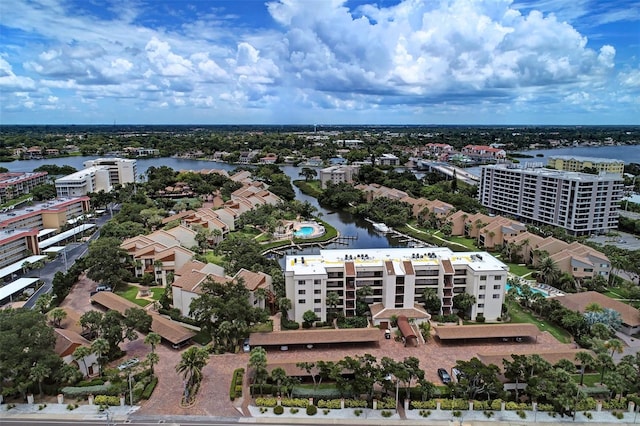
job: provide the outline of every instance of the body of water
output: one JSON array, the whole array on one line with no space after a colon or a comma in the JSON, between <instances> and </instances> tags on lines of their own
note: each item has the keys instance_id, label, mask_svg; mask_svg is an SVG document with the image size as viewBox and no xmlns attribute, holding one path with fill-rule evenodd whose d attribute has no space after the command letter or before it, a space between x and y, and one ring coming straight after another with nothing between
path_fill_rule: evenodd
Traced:
<instances>
[{"instance_id":1,"label":"body of water","mask_svg":"<svg viewBox=\"0 0 640 426\"><path fill-rule=\"evenodd\" d=\"M315 198L303 194L298 188L294 186L296 199L302 202L307 201L317 209L317 214L321 219L337 229L342 236L357 237L357 239L348 241L347 244L331 244L326 248L351 248L355 249L364 248L404 247L407 245L390 235L383 235L374 230L370 223L362 219L355 217L348 212L331 210L321 207ZM211 161L171 158L149 158L147 159L137 159L137 170L138 176L143 176L149 167L167 166L175 170L187 170L220 169L230 172L236 169L237 165ZM72 157L36 160L26 160L0 163L4 167L13 172L30 172L43 165L53 164L59 166L67 165L81 170L85 161L101 158L96 156L87 156L85 157ZM281 166L282 170L294 181L303 178L299 175L301 168L292 166ZM313 254L319 252L319 247L309 247L299 254Z\"/></svg>"},{"instance_id":2,"label":"body of water","mask_svg":"<svg viewBox=\"0 0 640 426\"><path fill-rule=\"evenodd\" d=\"M561 155L566 155L583 157L621 160L627 164L632 163L640 163L640 145L623 145L623 146L581 147L568 147L540 150L526 150L518 151L519 153L532 156L534 158L518 158L522 164L529 162L541 162L546 165L549 157ZM471 167L464 170L477 176L481 176L480 167ZM543 155L539 157L536 155Z\"/></svg>"}]
</instances>

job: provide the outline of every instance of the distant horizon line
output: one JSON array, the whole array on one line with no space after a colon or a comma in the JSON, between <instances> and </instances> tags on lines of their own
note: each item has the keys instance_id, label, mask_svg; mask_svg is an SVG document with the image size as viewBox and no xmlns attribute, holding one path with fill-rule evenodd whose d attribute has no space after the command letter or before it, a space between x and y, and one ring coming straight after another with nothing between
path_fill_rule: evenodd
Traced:
<instances>
[{"instance_id":1,"label":"distant horizon line","mask_svg":"<svg viewBox=\"0 0 640 426\"><path fill-rule=\"evenodd\" d=\"M107 124L80 124L76 123L56 124L51 123L29 124L4 124L0 123L0 127L158 127L162 126L169 127L308 127L312 128L327 127L415 127L482 127L505 128L522 128L537 127L560 128L603 127L640 127L640 124L325 124L217 124L204 124L200 123L184 124L171 124L173 123L161 124L127 123L121 124L117 123Z\"/></svg>"}]
</instances>

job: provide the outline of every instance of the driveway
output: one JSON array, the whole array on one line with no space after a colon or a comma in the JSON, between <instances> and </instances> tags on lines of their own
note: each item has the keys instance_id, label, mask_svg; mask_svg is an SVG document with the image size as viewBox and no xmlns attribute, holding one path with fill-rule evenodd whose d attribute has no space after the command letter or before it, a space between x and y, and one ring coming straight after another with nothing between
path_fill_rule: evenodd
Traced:
<instances>
[{"instance_id":1,"label":"driveway","mask_svg":"<svg viewBox=\"0 0 640 426\"><path fill-rule=\"evenodd\" d=\"M413 355L420 360L420 366L426 371L426 378L436 384L441 384L436 368L446 368L449 372L458 360L469 360L479 352L486 353L502 353L512 351L540 351L554 349L571 349L574 345L560 343L546 331L540 335L537 343L480 343L446 344L433 340L417 347L406 347L400 342L385 339L381 330L379 342L368 347L352 346L342 346L334 348L290 348L287 352L274 349L267 352L267 364L293 363L302 361L332 360L336 361L348 356L364 355L368 353L380 360L385 356L400 360ZM203 372L204 377L196 403L192 408L182 408L179 404L184 380L175 372L175 366L179 363L181 351L176 351L164 345L159 348L160 364L155 368L160 380L151 400L143 402L135 416L199 415L204 416L237 417L243 416L229 398L229 387L233 371L237 368L248 368L248 354L243 353L237 354L212 355ZM125 344L124 348L128 351L128 356L136 356L142 360L150 350L140 339Z\"/></svg>"}]
</instances>

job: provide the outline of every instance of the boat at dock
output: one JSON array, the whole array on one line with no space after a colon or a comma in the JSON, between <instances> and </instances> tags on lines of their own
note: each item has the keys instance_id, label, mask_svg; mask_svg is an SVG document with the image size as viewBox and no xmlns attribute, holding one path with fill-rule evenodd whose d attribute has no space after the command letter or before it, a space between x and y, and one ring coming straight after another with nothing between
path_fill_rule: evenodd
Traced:
<instances>
[{"instance_id":1,"label":"boat at dock","mask_svg":"<svg viewBox=\"0 0 640 426\"><path fill-rule=\"evenodd\" d=\"M382 223L373 223L372 225L377 232L386 233L384 234L391 232L391 230L386 224Z\"/></svg>"}]
</instances>

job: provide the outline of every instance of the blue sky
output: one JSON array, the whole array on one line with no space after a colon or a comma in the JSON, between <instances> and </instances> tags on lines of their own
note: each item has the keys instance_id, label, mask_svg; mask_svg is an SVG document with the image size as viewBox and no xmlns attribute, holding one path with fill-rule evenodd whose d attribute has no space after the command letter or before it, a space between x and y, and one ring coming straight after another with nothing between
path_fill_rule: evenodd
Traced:
<instances>
[{"instance_id":1,"label":"blue sky","mask_svg":"<svg viewBox=\"0 0 640 426\"><path fill-rule=\"evenodd\" d=\"M640 124L640 0L403 0L97 0L14 0L0 2L0 124L261 124Z\"/></svg>"}]
</instances>

